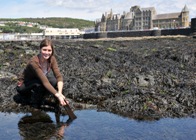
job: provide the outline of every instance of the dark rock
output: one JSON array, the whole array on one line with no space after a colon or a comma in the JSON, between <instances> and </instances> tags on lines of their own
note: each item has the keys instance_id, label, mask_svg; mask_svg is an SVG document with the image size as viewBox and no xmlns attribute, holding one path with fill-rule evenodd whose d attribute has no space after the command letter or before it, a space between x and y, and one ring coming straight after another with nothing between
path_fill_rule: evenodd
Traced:
<instances>
[{"instance_id":1,"label":"dark rock","mask_svg":"<svg viewBox=\"0 0 196 140\"><path fill-rule=\"evenodd\" d=\"M196 107L196 90L195 86L196 82L195 77L196 51L195 47L196 45L195 39L191 37L162 37L158 38L133 39L97 40L56 40L54 41L57 59L64 78L64 93L67 98L71 99L71 104L74 109L79 109L87 107L96 107L100 110L103 110L139 119L158 119L162 117L184 117L194 115L196 112L195 105ZM23 70L25 65L33 53L28 54L22 49L15 49L13 54L13 48L18 44L20 46L22 42L14 42L14 44L6 42L2 42L4 53L0 53L0 61L4 64L8 62L10 65L1 65L1 71L7 70L7 72L17 75ZM14 79L6 77L0 79L1 85L0 96L1 106L0 111L4 111L29 110L25 107L20 105L13 101L13 98L17 93L13 90L16 83ZM25 43L34 52L39 48L35 45L39 43L29 41Z\"/></svg>"}]
</instances>

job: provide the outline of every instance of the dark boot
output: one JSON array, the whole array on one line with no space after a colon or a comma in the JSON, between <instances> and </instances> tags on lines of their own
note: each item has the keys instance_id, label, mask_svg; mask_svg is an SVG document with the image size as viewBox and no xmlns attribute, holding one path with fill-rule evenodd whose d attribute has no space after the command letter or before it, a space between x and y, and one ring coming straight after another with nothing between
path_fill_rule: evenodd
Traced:
<instances>
[{"instance_id":1,"label":"dark boot","mask_svg":"<svg viewBox=\"0 0 196 140\"><path fill-rule=\"evenodd\" d=\"M35 108L40 108L42 104L43 106L44 102L44 98L45 90L41 87L37 87L31 90L31 106Z\"/></svg>"}]
</instances>

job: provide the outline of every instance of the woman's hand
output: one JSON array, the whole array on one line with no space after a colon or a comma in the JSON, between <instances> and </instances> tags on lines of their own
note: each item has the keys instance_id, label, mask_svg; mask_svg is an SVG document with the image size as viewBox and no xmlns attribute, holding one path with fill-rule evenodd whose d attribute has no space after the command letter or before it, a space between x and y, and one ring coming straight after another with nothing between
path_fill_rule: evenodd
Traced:
<instances>
[{"instance_id":1,"label":"woman's hand","mask_svg":"<svg viewBox=\"0 0 196 140\"><path fill-rule=\"evenodd\" d=\"M61 105L63 106L67 104L65 100L65 96L63 94L57 93L55 95L58 99Z\"/></svg>"}]
</instances>

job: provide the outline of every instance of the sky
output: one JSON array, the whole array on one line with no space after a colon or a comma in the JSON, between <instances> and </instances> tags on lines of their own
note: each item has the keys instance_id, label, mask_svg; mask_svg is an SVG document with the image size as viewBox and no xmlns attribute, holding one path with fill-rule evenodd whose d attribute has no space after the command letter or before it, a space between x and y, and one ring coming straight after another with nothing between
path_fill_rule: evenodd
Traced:
<instances>
[{"instance_id":1,"label":"sky","mask_svg":"<svg viewBox=\"0 0 196 140\"><path fill-rule=\"evenodd\" d=\"M0 6L1 4L0 13L0 18L32 18L55 17L66 17L82 19L94 21L101 18L102 14L104 14L112 9L113 13L122 15L124 11L129 12L130 7L137 5L141 7L139 8L155 7L157 14L172 13L181 12L181 11L185 5L189 8L190 18L196 18L196 0L0 0Z\"/></svg>"}]
</instances>

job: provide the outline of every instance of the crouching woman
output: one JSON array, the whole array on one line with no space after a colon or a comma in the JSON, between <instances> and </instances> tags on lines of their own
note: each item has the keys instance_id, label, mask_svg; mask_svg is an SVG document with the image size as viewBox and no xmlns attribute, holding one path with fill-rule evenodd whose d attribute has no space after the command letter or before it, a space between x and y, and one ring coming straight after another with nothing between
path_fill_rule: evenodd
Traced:
<instances>
[{"instance_id":1,"label":"crouching woman","mask_svg":"<svg viewBox=\"0 0 196 140\"><path fill-rule=\"evenodd\" d=\"M47 39L45 39L41 41L40 46L40 54L36 55L31 58L23 72L19 78L19 80L16 88L18 92L19 93L24 95L25 94L29 94L29 92L37 87L42 88L48 92L54 95L59 101L59 102L62 106L66 105L65 97L62 93L63 87L63 78L59 70L58 65L56 59L54 55L54 48L51 40ZM41 94L43 93L39 93L37 94Z\"/></svg>"}]
</instances>

